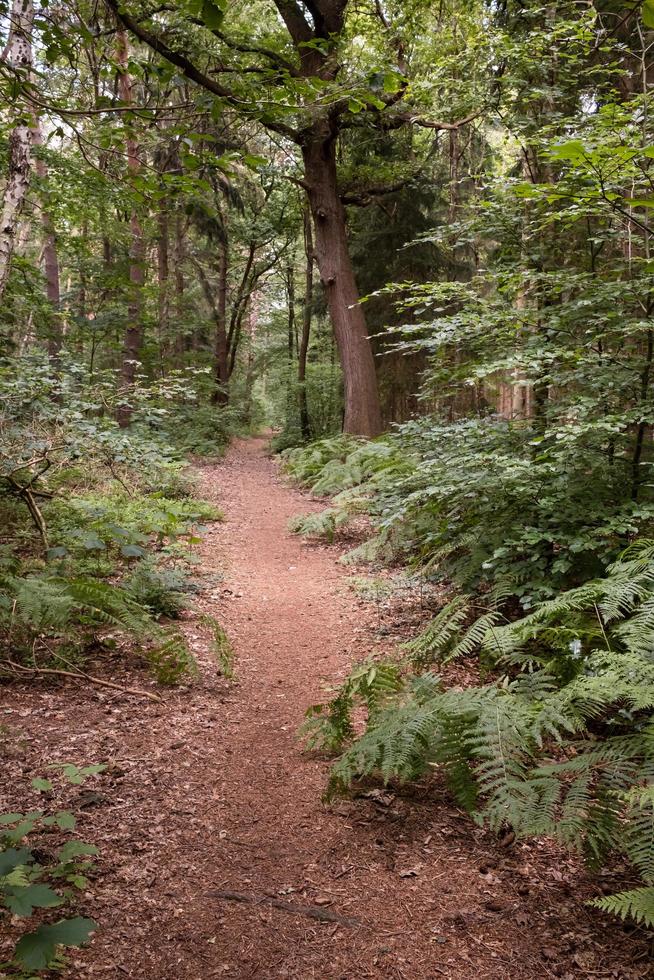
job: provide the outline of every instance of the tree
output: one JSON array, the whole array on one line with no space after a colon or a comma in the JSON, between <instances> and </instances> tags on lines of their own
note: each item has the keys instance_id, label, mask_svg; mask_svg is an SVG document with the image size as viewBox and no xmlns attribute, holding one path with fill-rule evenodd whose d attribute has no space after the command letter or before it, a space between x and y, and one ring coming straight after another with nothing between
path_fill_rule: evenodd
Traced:
<instances>
[{"instance_id":1,"label":"tree","mask_svg":"<svg viewBox=\"0 0 654 980\"><path fill-rule=\"evenodd\" d=\"M304 8L292 0L275 0L274 9L264 8L265 26L271 25L265 43L248 42L237 24L230 34L222 30L223 16L218 6L208 3L202 6L202 17L190 19L207 29L211 37L209 63L193 42L188 19L174 18L168 37L160 17L154 22L147 9L135 14L115 0L105 0L112 12L136 37L181 70L193 82L242 114L256 119L271 132L297 146L302 160L302 176L294 178L306 191L315 231L315 255L341 360L345 392L344 430L369 437L381 431L381 416L374 360L348 245L345 208L339 187L337 169L337 147L340 133L348 126L370 125L392 130L412 123L434 130L458 128L470 119L444 123L426 119L402 103L408 90L404 48L378 3L372 14L388 49L383 58L393 61L367 77L346 78L343 51L346 44L348 0L314 0ZM261 99L260 85L265 84L272 98L268 101ZM279 36L277 13L285 29L285 36ZM227 71L234 80L229 86L221 78ZM180 31L186 29L186 43L180 45Z\"/></svg>"},{"instance_id":2,"label":"tree","mask_svg":"<svg viewBox=\"0 0 654 980\"><path fill-rule=\"evenodd\" d=\"M14 123L9 140L9 154L7 178L2 200L2 211L0 215L0 300L4 293L8 278L20 219L30 184L32 133L30 108L20 96L22 88L30 82L33 61L32 46L32 34L34 18L33 0L13 0L10 16L10 25L8 41L0 59L9 71L13 91Z\"/></svg>"}]
</instances>

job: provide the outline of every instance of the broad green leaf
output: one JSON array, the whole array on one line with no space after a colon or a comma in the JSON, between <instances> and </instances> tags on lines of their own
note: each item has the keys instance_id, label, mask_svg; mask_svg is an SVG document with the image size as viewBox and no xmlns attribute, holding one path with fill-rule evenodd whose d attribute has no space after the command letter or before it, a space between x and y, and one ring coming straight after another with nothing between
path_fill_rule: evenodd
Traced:
<instances>
[{"instance_id":1,"label":"broad green leaf","mask_svg":"<svg viewBox=\"0 0 654 980\"><path fill-rule=\"evenodd\" d=\"M96 846L81 841L73 840L67 842L60 850L58 856L60 863L67 863L75 857L97 855L99 852Z\"/></svg>"},{"instance_id":2,"label":"broad green leaf","mask_svg":"<svg viewBox=\"0 0 654 980\"><path fill-rule=\"evenodd\" d=\"M405 84L406 80L402 75L394 71L390 71L385 74L383 80L383 91L389 94L394 94L401 90Z\"/></svg>"},{"instance_id":3,"label":"broad green leaf","mask_svg":"<svg viewBox=\"0 0 654 980\"><path fill-rule=\"evenodd\" d=\"M75 828L76 822L75 818L72 813L65 811L61 811L56 814L56 822L61 830L72 830Z\"/></svg>"},{"instance_id":4,"label":"broad green leaf","mask_svg":"<svg viewBox=\"0 0 654 980\"><path fill-rule=\"evenodd\" d=\"M624 202L632 207L654 208L654 197L647 198L623 198Z\"/></svg>"},{"instance_id":5,"label":"broad green leaf","mask_svg":"<svg viewBox=\"0 0 654 980\"><path fill-rule=\"evenodd\" d=\"M32 970L40 970L45 969L54 956L58 945L67 946L80 946L88 941L92 932L98 927L92 919L79 917L67 920L63 920L51 925L43 925L33 932L25 935L20 939L16 947L15 956L16 960L26 968Z\"/></svg>"},{"instance_id":6,"label":"broad green leaf","mask_svg":"<svg viewBox=\"0 0 654 980\"><path fill-rule=\"evenodd\" d=\"M23 917L31 916L34 908L51 908L63 904L64 899L46 885L36 883L21 887L13 887L7 890L5 898L6 904L13 914Z\"/></svg>"},{"instance_id":7,"label":"broad green leaf","mask_svg":"<svg viewBox=\"0 0 654 980\"><path fill-rule=\"evenodd\" d=\"M6 876L14 869L28 863L32 860L32 854L30 850L26 848L14 849L16 848L8 848L0 853L0 876Z\"/></svg>"},{"instance_id":8,"label":"broad green leaf","mask_svg":"<svg viewBox=\"0 0 654 980\"><path fill-rule=\"evenodd\" d=\"M47 792L53 789L53 783L49 780L41 778L36 778L31 780L31 784L34 789L40 792Z\"/></svg>"},{"instance_id":9,"label":"broad green leaf","mask_svg":"<svg viewBox=\"0 0 654 980\"><path fill-rule=\"evenodd\" d=\"M134 544L128 544L121 546L120 551L122 556L130 558L141 558L145 556L146 550L138 545Z\"/></svg>"}]
</instances>

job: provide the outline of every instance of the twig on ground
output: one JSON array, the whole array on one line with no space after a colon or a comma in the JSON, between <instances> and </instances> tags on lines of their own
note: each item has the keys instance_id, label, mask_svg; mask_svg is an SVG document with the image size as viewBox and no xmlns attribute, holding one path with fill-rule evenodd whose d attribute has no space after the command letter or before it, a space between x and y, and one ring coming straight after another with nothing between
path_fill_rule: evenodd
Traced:
<instances>
[{"instance_id":1,"label":"twig on ground","mask_svg":"<svg viewBox=\"0 0 654 980\"><path fill-rule=\"evenodd\" d=\"M298 905L269 896L252 896L237 892L229 891L212 891L207 893L208 897L248 904L267 904L277 909L293 914L303 915L320 921L333 922L349 926L357 926L361 924L360 920L354 917L342 916L329 910L314 906Z\"/></svg>"},{"instance_id":2,"label":"twig on ground","mask_svg":"<svg viewBox=\"0 0 654 980\"><path fill-rule=\"evenodd\" d=\"M7 665L13 670L23 673L53 675L75 678L76 679L84 679L96 684L114 689L123 693L147 698L160 703L163 700L158 695L139 689L125 687L112 682L101 679L80 670L66 670L50 668L45 668L27 667L19 664L9 659L3 659L0 663Z\"/></svg>"}]
</instances>

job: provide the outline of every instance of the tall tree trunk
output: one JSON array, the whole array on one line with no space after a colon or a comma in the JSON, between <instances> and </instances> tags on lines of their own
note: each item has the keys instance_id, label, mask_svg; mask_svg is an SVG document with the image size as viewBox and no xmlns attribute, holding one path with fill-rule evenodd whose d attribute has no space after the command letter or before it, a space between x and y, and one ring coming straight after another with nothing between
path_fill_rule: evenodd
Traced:
<instances>
[{"instance_id":1,"label":"tall tree trunk","mask_svg":"<svg viewBox=\"0 0 654 980\"><path fill-rule=\"evenodd\" d=\"M311 432L306 385L306 372L313 308L313 275L314 253L313 237L310 213L305 209L304 218L304 234L306 259L304 296L303 303L302 330L298 353L298 388L300 427L303 438L309 440Z\"/></svg>"},{"instance_id":2,"label":"tall tree trunk","mask_svg":"<svg viewBox=\"0 0 654 980\"><path fill-rule=\"evenodd\" d=\"M159 351L162 373L164 369L164 355L167 339L169 315L169 218L168 201L164 197L158 215L157 266L158 296L158 325Z\"/></svg>"},{"instance_id":3,"label":"tall tree trunk","mask_svg":"<svg viewBox=\"0 0 654 980\"><path fill-rule=\"evenodd\" d=\"M226 243L222 243L219 247L218 254L218 284L215 317L214 366L215 387L212 396L212 404L225 405L229 402L229 374L227 328L227 287L228 265L228 247Z\"/></svg>"},{"instance_id":4,"label":"tall tree trunk","mask_svg":"<svg viewBox=\"0 0 654 980\"><path fill-rule=\"evenodd\" d=\"M254 348L258 326L258 299L255 293L250 299L249 305L244 313L247 317L246 329L248 338L248 345L245 384L245 398L244 419L248 428L252 423L253 394L255 377L255 365Z\"/></svg>"},{"instance_id":5,"label":"tall tree trunk","mask_svg":"<svg viewBox=\"0 0 654 980\"><path fill-rule=\"evenodd\" d=\"M186 252L185 247L185 231L183 214L178 209L175 220L174 276L175 280L175 310L177 329L175 337L175 353L181 357L185 352L185 340L183 332L183 327L185 320L184 295L185 291L184 262Z\"/></svg>"},{"instance_id":6,"label":"tall tree trunk","mask_svg":"<svg viewBox=\"0 0 654 980\"><path fill-rule=\"evenodd\" d=\"M29 187L30 175L32 134L24 106L9 137L9 154L7 178L2 201L2 212L0 216L0 299L4 293L9 275L19 222ZM32 36L34 9L32 0L13 0L8 41L1 58L18 83L29 81L33 62L32 47Z\"/></svg>"},{"instance_id":7,"label":"tall tree trunk","mask_svg":"<svg viewBox=\"0 0 654 980\"><path fill-rule=\"evenodd\" d=\"M364 314L361 306L347 240L345 210L338 193L336 164L335 137L326 124L321 123L302 146L305 174L305 183L314 224L316 260L324 288L343 373L345 402L344 432L373 438L382 431L382 424L375 365Z\"/></svg>"},{"instance_id":8,"label":"tall tree trunk","mask_svg":"<svg viewBox=\"0 0 654 980\"><path fill-rule=\"evenodd\" d=\"M288 343L287 345L289 365L293 363L296 343L295 295L295 290L294 267L293 262L289 262L287 266L286 275L287 302L288 308Z\"/></svg>"},{"instance_id":9,"label":"tall tree trunk","mask_svg":"<svg viewBox=\"0 0 654 980\"><path fill-rule=\"evenodd\" d=\"M46 296L52 308L52 324L50 330L48 344L48 350L50 357L57 358L61 350L63 335L62 322L60 312L61 299L59 266L55 232L53 220L47 206L47 196L42 191L41 198L41 221L43 233L43 262L46 284ZM47 181L48 171L45 161L37 154L35 162L35 170L39 179L43 185ZM37 116L34 121L32 133L32 142L34 147L41 148L43 143L40 122Z\"/></svg>"},{"instance_id":10,"label":"tall tree trunk","mask_svg":"<svg viewBox=\"0 0 654 980\"><path fill-rule=\"evenodd\" d=\"M121 383L127 391L134 383L143 342L142 307L142 289L145 278L145 251L143 233L137 209L132 205L130 220L129 288L126 329L125 329L121 370ZM118 60L120 67L118 85L121 101L129 106L133 100L133 82L128 70L129 48L127 34L122 30L117 33ZM131 181L140 172L139 148L134 135L132 124L128 123L126 127L126 147L128 175ZM123 404L117 414L120 427L127 427L131 418L131 409L128 404Z\"/></svg>"}]
</instances>

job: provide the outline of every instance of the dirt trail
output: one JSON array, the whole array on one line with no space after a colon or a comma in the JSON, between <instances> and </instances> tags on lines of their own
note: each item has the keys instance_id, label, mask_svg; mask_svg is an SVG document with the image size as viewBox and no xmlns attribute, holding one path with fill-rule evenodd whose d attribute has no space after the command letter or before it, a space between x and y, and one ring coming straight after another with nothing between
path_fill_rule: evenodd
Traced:
<instances>
[{"instance_id":1,"label":"dirt trail","mask_svg":"<svg viewBox=\"0 0 654 980\"><path fill-rule=\"evenodd\" d=\"M24 688L18 709L15 697L6 697L8 725L28 739L12 760L18 772L34 771L34 747L46 758L113 759L99 798L84 810L79 833L101 845L103 873L89 894L87 911L102 924L91 949L74 957L70 977L130 977L145 980L202 980L212 977L309 980L472 978L610 977L628 980L646 975L647 966L633 958L643 947L578 903L590 886L572 862L531 843L505 850L454 808L448 798L432 788L397 797L392 794L322 806L327 762L303 756L294 735L306 706L322 696L321 680L340 681L352 660L379 648L374 611L356 602L333 548L310 546L286 532L289 516L316 506L281 481L261 439L236 443L222 465L201 468L202 493L226 511L226 523L213 526L198 551L205 570L222 576L199 603L225 626L236 647L236 682L225 682L202 652L202 631L193 619L186 626L206 668L200 683L166 696L162 706L88 689L67 688L68 706L59 692Z\"/></svg>"}]
</instances>

